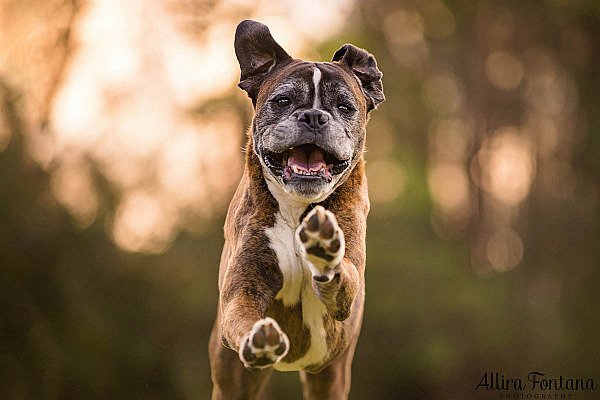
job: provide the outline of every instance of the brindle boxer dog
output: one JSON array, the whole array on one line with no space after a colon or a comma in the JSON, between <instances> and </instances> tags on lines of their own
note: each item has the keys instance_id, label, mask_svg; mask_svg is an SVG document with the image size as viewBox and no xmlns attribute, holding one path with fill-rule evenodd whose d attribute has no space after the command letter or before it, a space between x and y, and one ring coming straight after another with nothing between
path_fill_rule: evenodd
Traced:
<instances>
[{"instance_id":1,"label":"brindle boxer dog","mask_svg":"<svg viewBox=\"0 0 600 400\"><path fill-rule=\"evenodd\" d=\"M240 86L252 100L255 112L247 145L245 171L229 208L225 224L225 242L221 258L219 280L220 299L216 320L211 336L209 350L214 388L212 399L255 399L260 395L272 370L300 372L305 399L347 399L350 387L350 368L361 325L365 292L364 285L366 221L369 205L363 158L366 127L370 111L384 100L380 72L372 55L350 44L343 45L334 55L332 62L310 62L292 58L274 41L266 25L247 19L238 25L235 37L235 52L241 68Z\"/></svg>"}]
</instances>

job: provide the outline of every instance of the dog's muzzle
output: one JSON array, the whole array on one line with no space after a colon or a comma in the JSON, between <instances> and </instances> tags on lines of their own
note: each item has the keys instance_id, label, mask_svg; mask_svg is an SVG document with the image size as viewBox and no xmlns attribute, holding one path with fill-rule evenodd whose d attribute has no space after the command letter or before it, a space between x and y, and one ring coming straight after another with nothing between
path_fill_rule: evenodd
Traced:
<instances>
[{"instance_id":1,"label":"dog's muzzle","mask_svg":"<svg viewBox=\"0 0 600 400\"><path fill-rule=\"evenodd\" d=\"M265 164L274 175L282 178L285 184L294 180L322 180L328 183L333 179L333 176L338 175L351 165L351 160L341 160L314 144L304 144L295 146L281 152L265 152L263 158Z\"/></svg>"}]
</instances>

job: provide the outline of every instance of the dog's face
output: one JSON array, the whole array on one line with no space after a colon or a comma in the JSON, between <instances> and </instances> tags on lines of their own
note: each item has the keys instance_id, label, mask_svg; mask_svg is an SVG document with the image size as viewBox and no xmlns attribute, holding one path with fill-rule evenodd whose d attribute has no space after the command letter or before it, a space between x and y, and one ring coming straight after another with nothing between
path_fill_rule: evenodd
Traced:
<instances>
[{"instance_id":1,"label":"dog's face","mask_svg":"<svg viewBox=\"0 0 600 400\"><path fill-rule=\"evenodd\" d=\"M260 160L267 180L291 195L310 202L321 201L345 180L363 152L368 112L384 99L381 84L381 74L372 55L351 45L345 45L336 52L331 63L316 63L293 59L274 41L265 25L252 21L243 21L237 28L235 46L242 73L239 86L247 91L255 107L255 113L252 130L253 149Z\"/></svg>"},{"instance_id":2,"label":"dog's face","mask_svg":"<svg viewBox=\"0 0 600 400\"><path fill-rule=\"evenodd\" d=\"M364 145L366 114L366 102L357 81L338 65L320 63L292 62L262 86L257 102L253 130L254 149L274 181L287 192L310 199L318 198L329 193L348 172L361 153Z\"/></svg>"}]
</instances>

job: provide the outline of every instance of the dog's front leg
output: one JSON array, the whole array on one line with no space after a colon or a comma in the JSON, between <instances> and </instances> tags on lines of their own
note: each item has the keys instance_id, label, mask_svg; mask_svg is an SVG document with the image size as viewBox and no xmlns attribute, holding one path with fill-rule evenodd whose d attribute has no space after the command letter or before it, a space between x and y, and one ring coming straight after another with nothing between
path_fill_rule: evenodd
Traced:
<instances>
[{"instance_id":1,"label":"dog's front leg","mask_svg":"<svg viewBox=\"0 0 600 400\"><path fill-rule=\"evenodd\" d=\"M282 278L277 266L256 265L250 260L243 260L239 257L233 259L228 269L221 291L220 303L222 315L221 326L221 333L223 344L237 352L245 367L251 370L269 367L273 364L279 362L288 352L290 345L288 337L281 329L276 321L271 318L265 317L268 306L282 286Z\"/></svg>"},{"instance_id":2,"label":"dog's front leg","mask_svg":"<svg viewBox=\"0 0 600 400\"><path fill-rule=\"evenodd\" d=\"M296 232L296 236L300 243L303 255L307 261L313 277L312 285L318 298L325 304L330 315L337 320L344 320L349 317L354 300L363 281L363 275L354 263L344 256L346 247L343 231L338 225L335 215L321 206L316 206L304 219Z\"/></svg>"}]
</instances>

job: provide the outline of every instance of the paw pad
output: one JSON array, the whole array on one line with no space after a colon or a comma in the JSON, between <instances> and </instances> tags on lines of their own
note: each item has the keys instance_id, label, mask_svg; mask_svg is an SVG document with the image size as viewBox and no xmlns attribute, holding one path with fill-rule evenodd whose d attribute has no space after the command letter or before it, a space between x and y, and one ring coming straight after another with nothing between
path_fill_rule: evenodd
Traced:
<instances>
[{"instance_id":1,"label":"paw pad","mask_svg":"<svg viewBox=\"0 0 600 400\"><path fill-rule=\"evenodd\" d=\"M313 274L313 279L318 282L329 282L335 274L334 269L340 262L344 254L344 239L342 230L339 227L335 215L321 206L316 206L304 219L297 231L297 237L303 248L310 267Z\"/></svg>"},{"instance_id":2,"label":"paw pad","mask_svg":"<svg viewBox=\"0 0 600 400\"><path fill-rule=\"evenodd\" d=\"M239 356L245 367L249 369L259 369L268 367L280 361L287 353L289 349L289 339L281 329L274 319L267 317L256 322L253 327L250 333L244 337L240 346Z\"/></svg>"}]
</instances>

